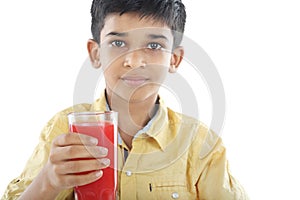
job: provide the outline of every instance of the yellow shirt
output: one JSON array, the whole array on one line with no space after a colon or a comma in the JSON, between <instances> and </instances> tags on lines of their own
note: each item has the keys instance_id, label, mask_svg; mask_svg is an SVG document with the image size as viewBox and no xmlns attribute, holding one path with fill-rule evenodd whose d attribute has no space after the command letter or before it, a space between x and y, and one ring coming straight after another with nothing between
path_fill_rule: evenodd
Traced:
<instances>
[{"instance_id":1,"label":"yellow shirt","mask_svg":"<svg viewBox=\"0 0 300 200\"><path fill-rule=\"evenodd\" d=\"M118 191L119 199L126 200L180 199L227 200L231 199L240 200L246 200L248 198L244 190L237 180L232 177L229 171L226 156L226 151L220 138L200 122L194 119L175 112L166 107L161 102L155 117L147 131L138 135L133 141L131 149L125 163L124 156L124 148L127 148L124 143L118 144L118 163L119 167L118 176ZM60 134L69 132L68 125L67 114L73 111L87 111L106 110L106 102L104 96L92 104L83 104L63 110L57 114L50 120L42 131L39 143L27 163L24 170L20 176L10 182L6 190L2 199L17 199L37 175L48 160L49 153L52 140ZM62 191L55 199L73 199L73 188Z\"/></svg>"}]
</instances>

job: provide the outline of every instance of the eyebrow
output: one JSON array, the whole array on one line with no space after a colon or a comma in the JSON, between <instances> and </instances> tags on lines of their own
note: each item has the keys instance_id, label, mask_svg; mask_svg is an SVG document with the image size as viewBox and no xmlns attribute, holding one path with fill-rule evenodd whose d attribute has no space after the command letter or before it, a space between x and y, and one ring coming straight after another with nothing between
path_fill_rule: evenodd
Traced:
<instances>
[{"instance_id":1,"label":"eyebrow","mask_svg":"<svg viewBox=\"0 0 300 200\"><path fill-rule=\"evenodd\" d=\"M150 34L147 36L151 39L163 39L167 41L169 41L167 37L161 34ZM128 36L128 33L126 32L116 32L112 31L114 32L109 32L109 33L105 35L107 36L116 36L123 37Z\"/></svg>"},{"instance_id":2,"label":"eyebrow","mask_svg":"<svg viewBox=\"0 0 300 200\"><path fill-rule=\"evenodd\" d=\"M159 34L149 34L148 37L152 39L163 39L167 41L168 41L168 38L166 36Z\"/></svg>"},{"instance_id":3,"label":"eyebrow","mask_svg":"<svg viewBox=\"0 0 300 200\"><path fill-rule=\"evenodd\" d=\"M111 32L105 35L108 36L120 36L121 37L128 36L128 33L124 32L120 33L121 32Z\"/></svg>"}]
</instances>

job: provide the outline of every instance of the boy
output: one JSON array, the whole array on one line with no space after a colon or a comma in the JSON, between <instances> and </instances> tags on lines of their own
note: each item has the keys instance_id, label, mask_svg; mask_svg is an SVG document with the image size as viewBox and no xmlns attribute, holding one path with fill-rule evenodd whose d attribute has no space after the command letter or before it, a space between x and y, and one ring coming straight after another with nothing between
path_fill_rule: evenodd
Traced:
<instances>
[{"instance_id":1,"label":"boy","mask_svg":"<svg viewBox=\"0 0 300 200\"><path fill-rule=\"evenodd\" d=\"M106 87L103 95L93 104L84 104L76 105L59 113L52 118L42 132L40 141L22 174L10 183L4 195L3 199L11 199L19 197L23 199L74 199L73 186L86 184L101 178L103 169L107 167L110 161L106 158L107 148L96 146L98 141L94 138L80 134L68 133L68 127L67 114L73 111L113 110L119 112L119 133L118 154L120 159L118 177L118 198L127 200L141 199L247 199L242 187L238 183L230 174L227 167L226 153L220 138L195 119L176 113L164 106L158 95L158 91L168 72L174 73L182 61L184 50L180 45L184 28L186 15L184 6L180 0L94 0L91 9L93 39L89 40L87 46L91 62L94 67L103 69ZM83 161L73 160L80 157L95 158ZM94 171L83 175L73 175L85 171ZM201 156L202 152L206 152L205 156Z\"/></svg>"}]
</instances>

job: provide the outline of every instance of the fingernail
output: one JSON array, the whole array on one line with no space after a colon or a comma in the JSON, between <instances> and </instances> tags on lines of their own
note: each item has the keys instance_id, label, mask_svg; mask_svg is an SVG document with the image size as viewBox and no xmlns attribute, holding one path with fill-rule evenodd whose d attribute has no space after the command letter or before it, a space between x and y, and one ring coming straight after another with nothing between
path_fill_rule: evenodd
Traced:
<instances>
[{"instance_id":1,"label":"fingernail","mask_svg":"<svg viewBox=\"0 0 300 200\"><path fill-rule=\"evenodd\" d=\"M95 175L96 177L100 177L102 174L102 170L98 171L97 171Z\"/></svg>"},{"instance_id":2,"label":"fingernail","mask_svg":"<svg viewBox=\"0 0 300 200\"><path fill-rule=\"evenodd\" d=\"M102 164L106 165L104 166L109 166L110 164L110 160L107 158L105 158L101 160Z\"/></svg>"},{"instance_id":3,"label":"fingernail","mask_svg":"<svg viewBox=\"0 0 300 200\"><path fill-rule=\"evenodd\" d=\"M94 138L91 138L90 141L91 143L97 145L98 143L98 139Z\"/></svg>"},{"instance_id":4,"label":"fingernail","mask_svg":"<svg viewBox=\"0 0 300 200\"><path fill-rule=\"evenodd\" d=\"M103 147L100 147L100 151L102 155L107 155L108 151L108 149Z\"/></svg>"}]
</instances>

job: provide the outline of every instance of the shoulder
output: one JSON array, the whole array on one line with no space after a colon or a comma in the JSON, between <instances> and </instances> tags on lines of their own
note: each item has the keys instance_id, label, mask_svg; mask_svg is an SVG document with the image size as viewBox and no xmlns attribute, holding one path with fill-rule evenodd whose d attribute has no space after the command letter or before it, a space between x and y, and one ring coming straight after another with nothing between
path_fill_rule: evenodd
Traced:
<instances>
[{"instance_id":1,"label":"shoulder","mask_svg":"<svg viewBox=\"0 0 300 200\"><path fill-rule=\"evenodd\" d=\"M194 155L197 151L197 157L201 159L203 159L211 154L216 151L222 151L223 149L222 140L220 136L212 130L209 126L198 119L186 115L178 112L176 112L169 108L167 108L168 112L168 119L170 124L176 124L181 131L180 132L186 136L190 135L192 140L189 149Z\"/></svg>"},{"instance_id":2,"label":"shoulder","mask_svg":"<svg viewBox=\"0 0 300 200\"><path fill-rule=\"evenodd\" d=\"M71 106L60 111L55 114L47 123L44 127L41 133L40 138L42 140L46 141L53 140L53 138L60 134L69 132L68 131L68 120L67 115L72 112L75 112L86 111L90 110L91 104L80 104L72 106Z\"/></svg>"},{"instance_id":3,"label":"shoulder","mask_svg":"<svg viewBox=\"0 0 300 200\"><path fill-rule=\"evenodd\" d=\"M77 112L86 111L90 110L91 104L76 104L78 105L71 106L62 110L58 112L49 120L48 124L52 124L54 123L58 125L61 123L65 124L66 121L67 123L67 115L72 112Z\"/></svg>"}]
</instances>

